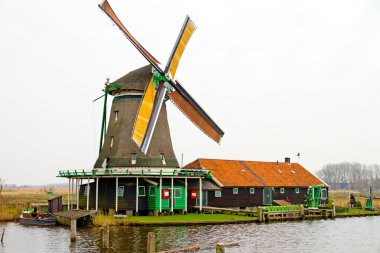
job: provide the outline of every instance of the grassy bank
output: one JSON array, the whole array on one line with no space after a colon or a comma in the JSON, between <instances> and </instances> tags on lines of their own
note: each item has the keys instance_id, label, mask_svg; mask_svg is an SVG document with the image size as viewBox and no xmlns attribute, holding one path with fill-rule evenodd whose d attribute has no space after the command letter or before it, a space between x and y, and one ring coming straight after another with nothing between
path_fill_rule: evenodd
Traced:
<instances>
[{"instance_id":1,"label":"grassy bank","mask_svg":"<svg viewBox=\"0 0 380 253\"><path fill-rule=\"evenodd\" d=\"M218 224L240 222L252 222L256 220L256 218L252 217L238 215L216 214L188 214L184 215L176 214L178 215L158 216L133 216L123 219L116 219L112 216L99 215L95 216L93 221L95 226L110 225L166 225L195 224Z\"/></svg>"}]
</instances>

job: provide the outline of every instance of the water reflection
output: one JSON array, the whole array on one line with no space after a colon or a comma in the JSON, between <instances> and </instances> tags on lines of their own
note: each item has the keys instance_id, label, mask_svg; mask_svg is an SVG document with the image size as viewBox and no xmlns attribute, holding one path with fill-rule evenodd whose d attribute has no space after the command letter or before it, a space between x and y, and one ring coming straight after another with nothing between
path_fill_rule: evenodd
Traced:
<instances>
[{"instance_id":1,"label":"water reflection","mask_svg":"<svg viewBox=\"0 0 380 253\"><path fill-rule=\"evenodd\" d=\"M215 252L214 246L217 242L230 243L239 243L239 247L228 248L226 252L281 252L285 251L298 252L380 252L380 217L367 217L363 218L351 218L343 219L263 224L244 224L209 226L167 227L110 227L111 246L109 250L102 252L146 252L147 233L153 231L156 235L156 247L157 251L167 250L197 244L202 248L201 252ZM0 223L0 231L5 227L4 245L0 245L0 252L101 252L101 231L98 227L84 228L78 228L78 237L75 243L69 243L69 228L59 226L48 228L24 226L17 223Z\"/></svg>"}]
</instances>

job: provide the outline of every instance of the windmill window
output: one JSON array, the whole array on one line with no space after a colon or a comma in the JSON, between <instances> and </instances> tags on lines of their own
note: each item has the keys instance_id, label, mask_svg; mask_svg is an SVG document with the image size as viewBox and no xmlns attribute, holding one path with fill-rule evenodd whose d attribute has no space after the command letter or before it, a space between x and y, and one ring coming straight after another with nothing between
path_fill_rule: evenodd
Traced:
<instances>
[{"instance_id":1,"label":"windmill window","mask_svg":"<svg viewBox=\"0 0 380 253\"><path fill-rule=\"evenodd\" d=\"M299 194L300 190L298 187L296 188L295 189L295 193L298 194Z\"/></svg>"},{"instance_id":2,"label":"windmill window","mask_svg":"<svg viewBox=\"0 0 380 253\"><path fill-rule=\"evenodd\" d=\"M238 194L238 188L233 188L233 194Z\"/></svg>"},{"instance_id":3,"label":"windmill window","mask_svg":"<svg viewBox=\"0 0 380 253\"><path fill-rule=\"evenodd\" d=\"M124 195L124 186L118 186L118 197L123 197Z\"/></svg>"},{"instance_id":4,"label":"windmill window","mask_svg":"<svg viewBox=\"0 0 380 253\"><path fill-rule=\"evenodd\" d=\"M117 122L118 118L119 111L114 111L115 115L115 122Z\"/></svg>"},{"instance_id":5,"label":"windmill window","mask_svg":"<svg viewBox=\"0 0 380 253\"><path fill-rule=\"evenodd\" d=\"M155 196L156 192L156 187L154 186L149 186L149 196Z\"/></svg>"},{"instance_id":6,"label":"windmill window","mask_svg":"<svg viewBox=\"0 0 380 253\"><path fill-rule=\"evenodd\" d=\"M283 194L285 193L285 188L280 188L280 193Z\"/></svg>"},{"instance_id":7,"label":"windmill window","mask_svg":"<svg viewBox=\"0 0 380 253\"><path fill-rule=\"evenodd\" d=\"M250 188L250 194L255 194L255 188Z\"/></svg>"},{"instance_id":8,"label":"windmill window","mask_svg":"<svg viewBox=\"0 0 380 253\"><path fill-rule=\"evenodd\" d=\"M137 158L137 154L136 153L132 153L131 156L131 163L132 165L136 164Z\"/></svg>"},{"instance_id":9,"label":"windmill window","mask_svg":"<svg viewBox=\"0 0 380 253\"><path fill-rule=\"evenodd\" d=\"M222 194L220 190L216 190L215 193L215 198L220 198Z\"/></svg>"},{"instance_id":10,"label":"windmill window","mask_svg":"<svg viewBox=\"0 0 380 253\"><path fill-rule=\"evenodd\" d=\"M161 153L161 160L163 165L166 165L166 162L165 157L163 153Z\"/></svg>"},{"instance_id":11,"label":"windmill window","mask_svg":"<svg viewBox=\"0 0 380 253\"><path fill-rule=\"evenodd\" d=\"M113 147L114 137L111 137L111 140L110 147Z\"/></svg>"},{"instance_id":12,"label":"windmill window","mask_svg":"<svg viewBox=\"0 0 380 253\"><path fill-rule=\"evenodd\" d=\"M145 186L139 186L138 189L138 196L141 197L145 197L146 193L145 195Z\"/></svg>"},{"instance_id":13,"label":"windmill window","mask_svg":"<svg viewBox=\"0 0 380 253\"><path fill-rule=\"evenodd\" d=\"M324 187L321 191L321 198L322 200L326 200L327 198L327 189L325 188Z\"/></svg>"}]
</instances>

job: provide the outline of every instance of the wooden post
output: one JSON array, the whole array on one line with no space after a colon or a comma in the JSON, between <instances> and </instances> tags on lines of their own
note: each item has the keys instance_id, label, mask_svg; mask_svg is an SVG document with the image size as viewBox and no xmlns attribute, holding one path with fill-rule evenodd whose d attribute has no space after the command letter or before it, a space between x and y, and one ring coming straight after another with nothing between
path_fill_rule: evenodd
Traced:
<instances>
[{"instance_id":1,"label":"wooden post","mask_svg":"<svg viewBox=\"0 0 380 253\"><path fill-rule=\"evenodd\" d=\"M4 235L5 231L5 228L3 228L3 230L1 238L1 243L3 244Z\"/></svg>"},{"instance_id":2,"label":"wooden post","mask_svg":"<svg viewBox=\"0 0 380 253\"><path fill-rule=\"evenodd\" d=\"M77 177L76 184L76 196L77 200L76 202L77 206L76 209L79 210L79 188L80 190L79 186L80 188L79 184L79 180Z\"/></svg>"},{"instance_id":3,"label":"wooden post","mask_svg":"<svg viewBox=\"0 0 380 253\"><path fill-rule=\"evenodd\" d=\"M185 179L185 212L186 214L188 210L187 207L187 176Z\"/></svg>"},{"instance_id":4,"label":"wooden post","mask_svg":"<svg viewBox=\"0 0 380 253\"><path fill-rule=\"evenodd\" d=\"M153 232L148 232L147 245L147 253L155 253L155 233Z\"/></svg>"},{"instance_id":5,"label":"wooden post","mask_svg":"<svg viewBox=\"0 0 380 253\"><path fill-rule=\"evenodd\" d=\"M203 198L202 189L202 179L200 176L199 181L199 190L200 206L200 212L202 213Z\"/></svg>"},{"instance_id":6,"label":"wooden post","mask_svg":"<svg viewBox=\"0 0 380 253\"><path fill-rule=\"evenodd\" d=\"M76 230L77 224L77 220L75 219L71 219L71 227L70 238L71 242L75 242L76 241L77 233L77 228Z\"/></svg>"},{"instance_id":7,"label":"wooden post","mask_svg":"<svg viewBox=\"0 0 380 253\"><path fill-rule=\"evenodd\" d=\"M263 222L263 211L261 207L259 207L259 221L262 222Z\"/></svg>"},{"instance_id":8,"label":"wooden post","mask_svg":"<svg viewBox=\"0 0 380 253\"><path fill-rule=\"evenodd\" d=\"M96 177L96 207L95 208L97 212L98 210L98 189L99 181L99 177Z\"/></svg>"},{"instance_id":9,"label":"wooden post","mask_svg":"<svg viewBox=\"0 0 380 253\"><path fill-rule=\"evenodd\" d=\"M302 205L300 205L300 219L303 219L304 217L304 206Z\"/></svg>"},{"instance_id":10,"label":"wooden post","mask_svg":"<svg viewBox=\"0 0 380 253\"><path fill-rule=\"evenodd\" d=\"M87 203L86 210L89 210L89 198L90 188L89 183L90 179L88 177L87 186Z\"/></svg>"},{"instance_id":11,"label":"wooden post","mask_svg":"<svg viewBox=\"0 0 380 253\"><path fill-rule=\"evenodd\" d=\"M115 198L115 211L117 214L118 208L118 177L116 177L116 183Z\"/></svg>"},{"instance_id":12,"label":"wooden post","mask_svg":"<svg viewBox=\"0 0 380 253\"><path fill-rule=\"evenodd\" d=\"M171 179L171 191L170 195L171 199L170 202L171 200L171 204L170 213L173 214L174 212L174 206L173 208L174 202L174 189L173 176Z\"/></svg>"},{"instance_id":13,"label":"wooden post","mask_svg":"<svg viewBox=\"0 0 380 253\"><path fill-rule=\"evenodd\" d=\"M74 208L73 204L74 206L74 196L73 198L74 190L74 178L72 178L71 183L72 184L71 187L71 195L72 199L71 204L71 210L75 209Z\"/></svg>"},{"instance_id":14,"label":"wooden post","mask_svg":"<svg viewBox=\"0 0 380 253\"><path fill-rule=\"evenodd\" d=\"M140 178L136 177L136 205L135 209L136 211L135 215L138 216L138 211L139 213L138 206L139 202L138 204L139 192L139 179Z\"/></svg>"},{"instance_id":15,"label":"wooden post","mask_svg":"<svg viewBox=\"0 0 380 253\"><path fill-rule=\"evenodd\" d=\"M108 249L109 249L110 245L109 240L109 226L103 226L102 229L102 247Z\"/></svg>"},{"instance_id":16,"label":"wooden post","mask_svg":"<svg viewBox=\"0 0 380 253\"><path fill-rule=\"evenodd\" d=\"M332 206L332 218L334 219L336 216L336 212L335 203L333 203Z\"/></svg>"},{"instance_id":17,"label":"wooden post","mask_svg":"<svg viewBox=\"0 0 380 253\"><path fill-rule=\"evenodd\" d=\"M225 248L223 243L217 243L216 246L216 253L225 253Z\"/></svg>"},{"instance_id":18,"label":"wooden post","mask_svg":"<svg viewBox=\"0 0 380 253\"><path fill-rule=\"evenodd\" d=\"M69 212L70 208L70 193L71 179L69 178L68 177L69 181L68 196L67 209Z\"/></svg>"},{"instance_id":19,"label":"wooden post","mask_svg":"<svg viewBox=\"0 0 380 253\"><path fill-rule=\"evenodd\" d=\"M159 182L160 180L159 194L158 192L159 196L159 211L161 215L162 211L162 178L161 176Z\"/></svg>"}]
</instances>

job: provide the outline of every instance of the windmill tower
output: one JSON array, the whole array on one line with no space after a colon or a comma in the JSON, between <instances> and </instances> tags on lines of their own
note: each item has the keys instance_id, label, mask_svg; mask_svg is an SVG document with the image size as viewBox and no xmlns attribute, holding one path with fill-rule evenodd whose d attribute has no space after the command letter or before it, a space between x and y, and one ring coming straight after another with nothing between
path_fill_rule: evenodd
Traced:
<instances>
[{"instance_id":1,"label":"windmill tower","mask_svg":"<svg viewBox=\"0 0 380 253\"><path fill-rule=\"evenodd\" d=\"M174 77L182 54L190 38L196 27L189 17L186 18L166 67L162 68L159 61L155 58L136 40L120 21L106 0L98 6L105 12L135 47L148 61L150 65L135 70L111 83L106 83L105 93L114 96L107 130L105 133L105 119L103 118L102 136L100 153L94 168L155 167L165 167L178 168L179 166L173 150L167 116L165 101L170 100L201 130L212 139L219 143L224 133L217 125Z\"/></svg>"}]
</instances>

